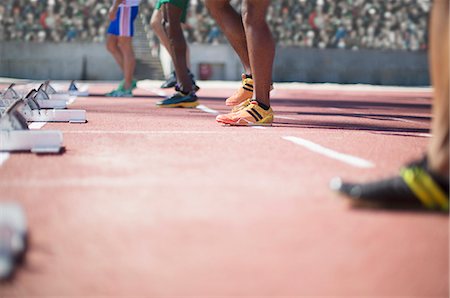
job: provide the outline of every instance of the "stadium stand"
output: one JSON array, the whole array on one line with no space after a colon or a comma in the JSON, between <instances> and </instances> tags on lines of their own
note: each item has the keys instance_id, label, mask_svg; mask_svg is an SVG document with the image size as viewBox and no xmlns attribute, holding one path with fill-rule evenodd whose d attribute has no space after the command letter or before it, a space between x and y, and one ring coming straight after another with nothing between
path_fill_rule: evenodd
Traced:
<instances>
[{"instance_id":1,"label":"stadium stand","mask_svg":"<svg viewBox=\"0 0 450 298\"><path fill-rule=\"evenodd\" d=\"M373 0L369 1L357 0L275 0L267 16L276 40L279 45L315 48L370 49L419 51L427 49L427 35L428 15L431 5L430 0ZM0 40L5 41L17 40L35 42L104 42L107 23L107 13L112 0L5 0L0 3ZM202 0L192 0L186 28L186 35L190 43L201 43L218 44L226 42L225 38L209 15ZM156 0L147 0L142 2L141 17L148 23ZM240 0L231 0L234 6L239 9Z\"/></svg>"}]
</instances>

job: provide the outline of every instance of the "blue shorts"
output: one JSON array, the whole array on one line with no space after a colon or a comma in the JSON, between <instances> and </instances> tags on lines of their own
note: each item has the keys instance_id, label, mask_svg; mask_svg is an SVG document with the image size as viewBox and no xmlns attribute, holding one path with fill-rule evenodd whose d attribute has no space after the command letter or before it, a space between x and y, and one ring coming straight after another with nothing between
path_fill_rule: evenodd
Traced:
<instances>
[{"instance_id":1,"label":"blue shorts","mask_svg":"<svg viewBox=\"0 0 450 298\"><path fill-rule=\"evenodd\" d=\"M110 23L107 33L112 35L119 36L132 37L134 34L134 22L138 14L139 8L138 6L124 7L126 6L120 6L117 12L116 19Z\"/></svg>"}]
</instances>

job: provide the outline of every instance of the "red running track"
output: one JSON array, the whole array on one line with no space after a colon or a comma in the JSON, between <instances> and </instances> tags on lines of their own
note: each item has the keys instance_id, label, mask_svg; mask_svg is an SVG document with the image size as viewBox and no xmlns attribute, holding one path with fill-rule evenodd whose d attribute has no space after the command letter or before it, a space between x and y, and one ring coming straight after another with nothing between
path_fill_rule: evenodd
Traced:
<instances>
[{"instance_id":1,"label":"red running track","mask_svg":"<svg viewBox=\"0 0 450 298\"><path fill-rule=\"evenodd\" d=\"M355 87L299 86L278 85L273 93L273 106L277 116L274 126L266 129L225 127L215 123L213 114L201 110L159 109L155 107L160 91L152 82L144 82L133 99L114 99L98 96L112 89L112 84L92 84L89 89L94 96L78 99L71 108L87 109L89 123L85 124L46 124L43 129L61 129L64 134L65 153L57 155L12 154L0 168L0 191L2 200L13 199L23 204L29 218L31 245L26 266L19 270L14 283L0 285L0 297L127 296L166 297L296 296L401 296L448 297L448 215L428 213L353 209L340 197L329 190L328 184L333 177L340 176L353 181L367 181L394 174L403 163L421 156L429 140L430 114L430 91L377 89L361 90ZM206 84L199 93L203 106L225 113L224 97L234 91L225 85L219 88ZM334 158L339 154L360 158L372 167L359 167ZM310 150L318 145L334 151L330 156ZM283 137L296 137L313 146L307 147L288 141Z\"/></svg>"}]
</instances>

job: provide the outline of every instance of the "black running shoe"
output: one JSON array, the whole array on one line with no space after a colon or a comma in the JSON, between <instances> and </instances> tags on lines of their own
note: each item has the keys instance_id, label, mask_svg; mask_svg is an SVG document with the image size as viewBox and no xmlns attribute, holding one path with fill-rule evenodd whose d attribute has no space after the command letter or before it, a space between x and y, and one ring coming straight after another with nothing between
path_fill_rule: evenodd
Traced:
<instances>
[{"instance_id":1,"label":"black running shoe","mask_svg":"<svg viewBox=\"0 0 450 298\"><path fill-rule=\"evenodd\" d=\"M192 74L189 70L189 76L191 77L193 88L195 91L199 91L200 89L200 88L196 83L194 74Z\"/></svg>"},{"instance_id":2,"label":"black running shoe","mask_svg":"<svg viewBox=\"0 0 450 298\"><path fill-rule=\"evenodd\" d=\"M352 202L353 206L358 207L374 207L396 209L421 209L425 208L431 210L448 212L449 208L449 184L448 179L438 176L427 169L426 158L418 162L415 162L403 168L398 176L374 182L362 184L350 183L343 182L339 177L332 180L330 185L332 189L348 197Z\"/></svg>"},{"instance_id":3,"label":"black running shoe","mask_svg":"<svg viewBox=\"0 0 450 298\"><path fill-rule=\"evenodd\" d=\"M200 90L200 87L195 84L195 81L193 81L193 83L192 87L195 93L196 92ZM179 92L183 90L181 88L180 85L176 84L175 89L175 91Z\"/></svg>"},{"instance_id":4,"label":"black running shoe","mask_svg":"<svg viewBox=\"0 0 450 298\"><path fill-rule=\"evenodd\" d=\"M195 92L185 93L178 91L178 92L162 101L161 101L156 104L158 107L167 108L194 108L198 106L199 105L198 101L198 97L196 96Z\"/></svg>"},{"instance_id":5,"label":"black running shoe","mask_svg":"<svg viewBox=\"0 0 450 298\"><path fill-rule=\"evenodd\" d=\"M177 83L177 79L176 74L175 72L172 72L165 82L162 84L160 88L165 89L171 88L175 87Z\"/></svg>"}]
</instances>

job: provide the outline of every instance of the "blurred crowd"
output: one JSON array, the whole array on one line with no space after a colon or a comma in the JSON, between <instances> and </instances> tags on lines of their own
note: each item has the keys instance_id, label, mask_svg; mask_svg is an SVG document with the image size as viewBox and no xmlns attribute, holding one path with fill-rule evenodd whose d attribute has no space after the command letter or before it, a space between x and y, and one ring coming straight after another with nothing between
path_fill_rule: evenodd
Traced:
<instances>
[{"instance_id":1,"label":"blurred crowd","mask_svg":"<svg viewBox=\"0 0 450 298\"><path fill-rule=\"evenodd\" d=\"M86 41L103 41L106 33L107 17L107 13L112 0L2 0L0 3L0 40L13 40L42 42L46 41L57 42Z\"/></svg>"},{"instance_id":2,"label":"blurred crowd","mask_svg":"<svg viewBox=\"0 0 450 298\"><path fill-rule=\"evenodd\" d=\"M277 0L272 3L267 17L277 43L286 46L297 46L314 48L377 49L408 50L414 51L427 49L427 39L428 15L431 5L430 0ZM100 42L104 41L108 22L107 12L113 0L1 0L0 5L0 40L17 40L43 42L69 42L73 41ZM186 25L186 37L190 43L225 43L226 39L207 12L203 0L191 0L191 5ZM141 16L148 25L156 0L143 0L141 6ZM232 3L239 11L241 0L231 0Z\"/></svg>"}]
</instances>

